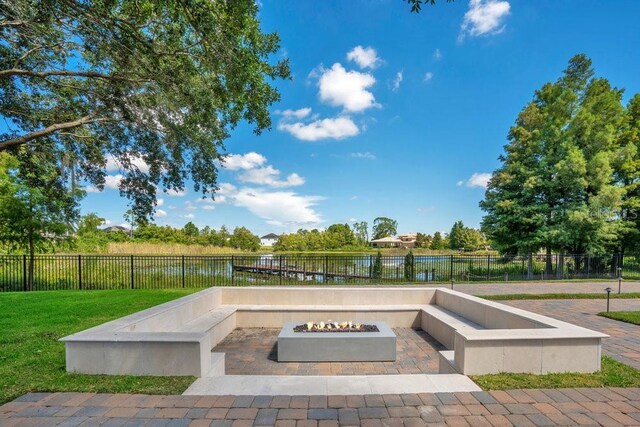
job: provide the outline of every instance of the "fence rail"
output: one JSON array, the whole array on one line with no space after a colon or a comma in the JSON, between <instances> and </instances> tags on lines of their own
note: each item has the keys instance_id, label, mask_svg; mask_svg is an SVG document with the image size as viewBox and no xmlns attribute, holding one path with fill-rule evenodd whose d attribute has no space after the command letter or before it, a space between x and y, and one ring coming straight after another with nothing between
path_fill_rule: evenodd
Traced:
<instances>
[{"instance_id":1,"label":"fence rail","mask_svg":"<svg viewBox=\"0 0 640 427\"><path fill-rule=\"evenodd\" d=\"M0 255L0 291L52 290L65 289L124 289L203 288L212 286L275 285L352 284L459 282L585 279L614 279L621 275L626 279L640 279L640 257L616 254L605 256L553 254L549 256L537 254L524 256L470 255L415 255L411 261L402 256L350 255L287 255L161 256L114 255L36 255L32 266L27 255ZM29 281L31 268L33 273Z\"/></svg>"}]
</instances>

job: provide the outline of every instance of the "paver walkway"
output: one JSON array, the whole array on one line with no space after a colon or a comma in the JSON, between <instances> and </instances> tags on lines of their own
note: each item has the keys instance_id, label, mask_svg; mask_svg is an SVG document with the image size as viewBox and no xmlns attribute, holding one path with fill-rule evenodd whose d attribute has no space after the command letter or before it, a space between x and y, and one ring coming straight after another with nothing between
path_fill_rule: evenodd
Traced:
<instances>
[{"instance_id":1,"label":"paver walkway","mask_svg":"<svg viewBox=\"0 0 640 427\"><path fill-rule=\"evenodd\" d=\"M420 426L424 425L453 426L493 426L600 425L613 426L640 425L640 389L590 389L522 390L487 392L350 396L165 396L59 393L44 393L28 394L0 408L0 423L3 427L14 426L228 426L250 426L254 425L277 426Z\"/></svg>"},{"instance_id":2,"label":"paver walkway","mask_svg":"<svg viewBox=\"0 0 640 427\"><path fill-rule=\"evenodd\" d=\"M605 294L604 289L611 286L616 293L618 288L618 280L610 281L588 282L524 282L482 283L454 283L454 290L470 294L477 295L510 294L534 294L557 293L592 293ZM621 285L621 289L623 293L634 292L640 292L640 282L627 282L623 281ZM447 286L447 284L442 284L439 286Z\"/></svg>"},{"instance_id":3,"label":"paver walkway","mask_svg":"<svg viewBox=\"0 0 640 427\"><path fill-rule=\"evenodd\" d=\"M397 338L397 358L395 362L369 362L297 363L293 362L287 363L277 361L277 339L280 329L266 328L244 328L234 330L212 351L225 353L225 367L227 375L365 375L388 374L431 374L438 373L438 351L443 350L443 346L421 329L417 331L410 328L394 328Z\"/></svg>"}]
</instances>

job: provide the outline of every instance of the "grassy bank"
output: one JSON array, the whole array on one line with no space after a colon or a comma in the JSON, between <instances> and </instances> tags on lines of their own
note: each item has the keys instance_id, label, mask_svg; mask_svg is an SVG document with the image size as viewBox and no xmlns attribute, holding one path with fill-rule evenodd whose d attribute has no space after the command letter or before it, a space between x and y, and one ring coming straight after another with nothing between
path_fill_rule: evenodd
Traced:
<instances>
[{"instance_id":1,"label":"grassy bank","mask_svg":"<svg viewBox=\"0 0 640 427\"><path fill-rule=\"evenodd\" d=\"M628 387L640 387L640 370L630 367L605 355L602 359L602 368L600 372L592 373L568 373L539 375L527 374L499 374L470 376L483 390L494 390L552 388L571 388Z\"/></svg>"},{"instance_id":2,"label":"grassy bank","mask_svg":"<svg viewBox=\"0 0 640 427\"><path fill-rule=\"evenodd\" d=\"M637 325L640 325L640 311L616 311L612 312L602 312L598 315L620 321Z\"/></svg>"},{"instance_id":3,"label":"grassy bank","mask_svg":"<svg viewBox=\"0 0 640 427\"><path fill-rule=\"evenodd\" d=\"M208 246L195 244L189 245L185 244L171 243L129 242L109 242L106 247L105 254L124 255L195 255L219 255L248 254L255 253L227 247Z\"/></svg>"},{"instance_id":4,"label":"grassy bank","mask_svg":"<svg viewBox=\"0 0 640 427\"><path fill-rule=\"evenodd\" d=\"M64 344L57 340L62 337L105 322L189 294L190 290L115 290L111 291L67 291L0 294L0 392L0 405L28 392L75 391L171 394L183 392L195 378L189 377L158 377L102 376L68 374L65 370L65 359Z\"/></svg>"}]
</instances>

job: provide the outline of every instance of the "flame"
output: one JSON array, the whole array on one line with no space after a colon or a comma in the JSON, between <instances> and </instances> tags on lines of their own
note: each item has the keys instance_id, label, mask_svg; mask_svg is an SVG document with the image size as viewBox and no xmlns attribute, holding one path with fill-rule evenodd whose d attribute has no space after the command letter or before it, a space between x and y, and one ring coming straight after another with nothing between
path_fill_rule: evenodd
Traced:
<instances>
[{"instance_id":1,"label":"flame","mask_svg":"<svg viewBox=\"0 0 640 427\"><path fill-rule=\"evenodd\" d=\"M361 329L363 325L359 323L355 323L352 321L334 322L330 320L326 324L323 320L317 323L312 321L308 321L305 325L308 331L317 330L342 330Z\"/></svg>"}]
</instances>

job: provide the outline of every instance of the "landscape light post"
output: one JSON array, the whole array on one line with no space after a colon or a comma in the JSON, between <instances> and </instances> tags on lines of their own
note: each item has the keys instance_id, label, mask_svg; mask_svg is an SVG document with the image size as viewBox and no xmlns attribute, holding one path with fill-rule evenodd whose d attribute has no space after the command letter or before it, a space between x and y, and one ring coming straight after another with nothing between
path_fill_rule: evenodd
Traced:
<instances>
[{"instance_id":1,"label":"landscape light post","mask_svg":"<svg viewBox=\"0 0 640 427\"><path fill-rule=\"evenodd\" d=\"M610 308L610 294L612 290L611 286L604 289L607 293L607 307L606 311L609 312Z\"/></svg>"},{"instance_id":2,"label":"landscape light post","mask_svg":"<svg viewBox=\"0 0 640 427\"><path fill-rule=\"evenodd\" d=\"M451 290L453 290L454 285L454 281L452 277L451 282Z\"/></svg>"},{"instance_id":3,"label":"landscape light post","mask_svg":"<svg viewBox=\"0 0 640 427\"><path fill-rule=\"evenodd\" d=\"M618 294L622 293L621 292L621 288L622 274L622 267L618 267Z\"/></svg>"}]
</instances>

